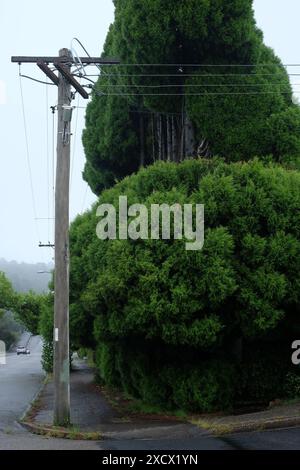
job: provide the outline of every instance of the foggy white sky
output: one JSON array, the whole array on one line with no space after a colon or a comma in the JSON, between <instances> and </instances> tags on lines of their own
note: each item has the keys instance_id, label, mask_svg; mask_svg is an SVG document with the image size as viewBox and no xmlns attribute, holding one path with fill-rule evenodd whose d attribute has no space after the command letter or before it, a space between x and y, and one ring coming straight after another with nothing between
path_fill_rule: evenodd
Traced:
<instances>
[{"instance_id":1,"label":"foggy white sky","mask_svg":"<svg viewBox=\"0 0 300 470\"><path fill-rule=\"evenodd\" d=\"M53 242L53 227L45 220L40 220L35 224L26 157L26 152L17 63L12 65L9 58L13 55L56 55L61 47L70 47L71 40L75 35L82 41L91 55L100 55L109 25L113 20L113 5L111 0L91 0L87 3L76 0L53 0L46 2L35 0L0 0L0 202L0 256L10 260L33 262L50 261L54 250L37 248L38 242ZM47 185L47 134L46 117L48 113L48 119L50 171L52 151L52 116L46 105L46 87L37 83L22 79L34 192L35 196L37 217L42 218L48 217L48 195L50 190ZM264 32L266 44L272 47L284 63L300 63L299 45L300 33L298 22L300 15L300 0L254 0L254 6L258 25ZM81 175L84 163L84 155L81 143L81 133L84 126L84 109L78 109L77 131L72 144L75 151L71 193L71 218L84 209L89 207L95 198L82 180ZM23 64L22 73L44 80L44 75L32 64ZM48 106L56 104L56 87L48 86ZM77 111L74 111L72 126L75 133ZM86 100L80 99L79 106L86 106Z\"/></svg>"}]
</instances>

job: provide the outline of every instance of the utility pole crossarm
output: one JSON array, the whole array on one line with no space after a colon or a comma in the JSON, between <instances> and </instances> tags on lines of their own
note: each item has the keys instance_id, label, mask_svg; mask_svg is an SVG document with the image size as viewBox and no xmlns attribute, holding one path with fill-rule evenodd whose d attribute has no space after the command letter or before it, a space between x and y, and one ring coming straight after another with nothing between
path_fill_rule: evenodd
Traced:
<instances>
[{"instance_id":1,"label":"utility pole crossarm","mask_svg":"<svg viewBox=\"0 0 300 470\"><path fill-rule=\"evenodd\" d=\"M88 99L89 95L84 89L72 75L67 69L66 66L61 63L57 62L52 63L57 69L64 77L75 89L84 99Z\"/></svg>"},{"instance_id":2,"label":"utility pole crossarm","mask_svg":"<svg viewBox=\"0 0 300 470\"><path fill-rule=\"evenodd\" d=\"M116 59L93 57L74 57L69 54L55 57L53 56L11 56L11 62L20 64L25 63L36 63L37 65L55 85L59 86L59 79L55 73L47 66L52 63L54 66L70 85L72 85L75 89L84 99L88 99L89 95L73 76L71 72L71 66L80 64L89 65L97 64L98 65L116 65L120 63L120 61Z\"/></svg>"},{"instance_id":3,"label":"utility pole crossarm","mask_svg":"<svg viewBox=\"0 0 300 470\"><path fill-rule=\"evenodd\" d=\"M49 77L52 82L58 86L59 84L59 80L58 78L53 71L49 68L47 64L43 62L37 62L38 67Z\"/></svg>"}]
</instances>

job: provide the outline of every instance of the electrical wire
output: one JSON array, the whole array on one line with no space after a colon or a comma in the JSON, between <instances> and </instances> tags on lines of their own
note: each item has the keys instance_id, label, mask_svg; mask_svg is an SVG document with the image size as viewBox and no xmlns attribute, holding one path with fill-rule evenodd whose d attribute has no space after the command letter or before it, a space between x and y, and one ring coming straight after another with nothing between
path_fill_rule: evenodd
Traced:
<instances>
[{"instance_id":1,"label":"electrical wire","mask_svg":"<svg viewBox=\"0 0 300 470\"><path fill-rule=\"evenodd\" d=\"M75 75L77 74L72 74L75 76L79 78L83 78L88 81L94 84L95 86L96 82L90 79L85 76L84 76L81 74ZM106 74L105 75L106 77Z\"/></svg>"},{"instance_id":2,"label":"electrical wire","mask_svg":"<svg viewBox=\"0 0 300 470\"><path fill-rule=\"evenodd\" d=\"M86 74L85 68L77 52L73 47L72 45L75 40L79 43L81 47L85 50L84 46L82 44L76 37L72 38L70 48L73 60L75 59L75 63L80 64L80 69L83 70L83 75L87 75ZM75 52L75 55L72 53ZM77 65L77 69L78 71L78 67Z\"/></svg>"},{"instance_id":3,"label":"electrical wire","mask_svg":"<svg viewBox=\"0 0 300 470\"><path fill-rule=\"evenodd\" d=\"M71 162L71 166L70 183L70 189L72 189L73 176L75 159L76 145L76 139L78 123L79 107L79 100L80 96L78 92L77 99L76 113L75 124L75 128L73 136L73 145Z\"/></svg>"},{"instance_id":4,"label":"electrical wire","mask_svg":"<svg viewBox=\"0 0 300 470\"><path fill-rule=\"evenodd\" d=\"M287 83L275 83L269 84L271 83L248 84L231 83L229 84L170 84L148 85L143 85L121 84L97 84L97 88L101 87L116 88L120 87L133 88L170 88L168 87L174 88L178 88L183 86L184 88L189 87L234 87L232 86L241 87L253 87L268 86L272 85L277 86L287 86ZM293 84L293 86L300 86L300 82L296 84Z\"/></svg>"},{"instance_id":5,"label":"electrical wire","mask_svg":"<svg viewBox=\"0 0 300 470\"><path fill-rule=\"evenodd\" d=\"M91 57L87 50L82 43L77 37L75 37L71 40L73 41L77 41L78 43L87 55L89 57Z\"/></svg>"},{"instance_id":6,"label":"electrical wire","mask_svg":"<svg viewBox=\"0 0 300 470\"><path fill-rule=\"evenodd\" d=\"M143 110L135 109L137 110L130 110L127 112L132 113L153 115L157 114L156 112ZM163 112L164 116L182 116L182 114L181 113L171 112ZM158 114L160 114L159 112Z\"/></svg>"},{"instance_id":7,"label":"electrical wire","mask_svg":"<svg viewBox=\"0 0 300 470\"><path fill-rule=\"evenodd\" d=\"M57 86L54 83L42 81L26 75L20 74L18 75L23 78L29 79L38 83L46 85L52 85Z\"/></svg>"},{"instance_id":8,"label":"electrical wire","mask_svg":"<svg viewBox=\"0 0 300 470\"><path fill-rule=\"evenodd\" d=\"M72 189L72 181L73 181L72 177L74 166L75 147L76 143L76 139L74 137L74 143L72 159L71 168L71 178L70 185ZM84 209L88 188L88 185L86 182L86 186L82 203L81 212L82 214ZM90 57L91 57L89 53L82 43L78 38L73 38L73 40L76 40L82 48L89 58ZM76 117L75 130L75 136L76 134L77 129L78 113L79 105L79 96L78 94L77 109ZM82 75L81 73L76 76L80 78L80 79L83 78L89 81L94 85L96 85L94 81L87 78L86 75ZM101 69L98 64L93 64L98 68L101 72ZM105 73L104 71L104 75L106 75ZM81 84L81 79L80 82Z\"/></svg>"},{"instance_id":9,"label":"electrical wire","mask_svg":"<svg viewBox=\"0 0 300 470\"><path fill-rule=\"evenodd\" d=\"M47 215L48 221L47 225L48 241L50 240L50 180L49 169L50 165L49 150L49 104L48 90L48 87L45 88L46 92L46 162L47 170L46 168L47 178L47 186L46 184L47 190Z\"/></svg>"},{"instance_id":10,"label":"electrical wire","mask_svg":"<svg viewBox=\"0 0 300 470\"><path fill-rule=\"evenodd\" d=\"M277 67L300 67L300 64L181 64L141 64L143 63L129 64L90 64L97 67L101 74L87 74L75 50L75 56L73 58L77 65L75 74L73 75L88 81L95 86L90 86L96 95L101 96L118 96L126 98L133 96L141 97L148 96L155 96L159 97L166 96L203 96L248 95L287 94L291 94L291 91L286 92L278 90L274 91L225 92L219 91L212 92L182 93L130 93L118 91L119 92L101 92L99 88L104 87L117 89L122 87L129 88L148 88L152 89L175 88L180 87L183 85L169 84L150 85L118 84L111 83L106 85L98 84L96 90L95 82L88 77L98 77L102 75L106 77L127 77L131 78L136 77L145 77L149 78L153 77L162 78L181 77L258 77L256 76L283 77L279 72L269 73L207 73L203 74L199 73L185 73L183 69L187 67L198 68L234 68ZM108 73L102 69L107 66L112 67L175 67L179 69L177 73ZM19 70L23 115L25 134L27 159L29 171L33 208L36 221L36 207L30 162L29 148L22 88L21 77L26 78L45 85L54 85L54 83L42 81L26 75L22 75ZM52 135L52 179L53 201L53 220L55 216L55 134L54 130L55 126L55 116L53 112ZM194 87L213 87L217 88L228 87L257 87L267 85L265 84L187 84L183 87L193 88ZM74 166L76 144L74 140L73 154L71 164L71 178L70 182L72 187L72 178ZM91 57L87 50L79 39L75 37L71 42L76 41L88 56ZM78 95L76 120L75 127L75 135L76 137L77 127L79 103L79 95ZM84 206L88 188L87 184L82 205L82 212ZM48 143L47 146L47 172L49 169L49 164ZM287 76L300 76L300 73L287 73L286 71ZM277 87L285 86L285 84L276 83ZM50 221L49 212L49 197L48 200L48 218ZM138 110L134 112L148 112ZM293 86L299 86L300 84L293 84ZM47 122L47 132L48 134L48 120ZM49 174L47 174L47 182L49 178ZM294 91L295 94L300 92L300 91ZM47 133L47 142L49 137Z\"/></svg>"},{"instance_id":11,"label":"electrical wire","mask_svg":"<svg viewBox=\"0 0 300 470\"><path fill-rule=\"evenodd\" d=\"M267 77L279 75L277 76L282 78L282 74L276 73L244 73L208 74L183 73L169 74L129 74L105 73L105 77L230 77L228 76L234 77L238 76L239 77L253 77L262 76ZM87 80L87 77L99 77L99 74L88 74L84 76ZM287 73L286 76L300 76L300 73ZM74 76L79 76L78 74Z\"/></svg>"},{"instance_id":12,"label":"electrical wire","mask_svg":"<svg viewBox=\"0 0 300 470\"><path fill-rule=\"evenodd\" d=\"M83 199L81 207L81 214L83 213L85 205L86 199L88 188L88 183L86 183L86 186Z\"/></svg>"},{"instance_id":13,"label":"electrical wire","mask_svg":"<svg viewBox=\"0 0 300 470\"><path fill-rule=\"evenodd\" d=\"M55 220L55 112L56 106L52 107L52 158L52 215L54 222ZM55 236L55 226L53 222L53 236Z\"/></svg>"},{"instance_id":14,"label":"electrical wire","mask_svg":"<svg viewBox=\"0 0 300 470\"><path fill-rule=\"evenodd\" d=\"M260 92L215 92L187 93L189 94L181 93L103 93L99 93L94 88L93 92L99 96L137 96L141 97L142 96L175 96L206 96L223 95L221 96L230 95L259 95L276 94L280 93L281 94L285 94L289 95L293 92L272 91ZM294 93L300 93L300 91L294 91Z\"/></svg>"},{"instance_id":15,"label":"electrical wire","mask_svg":"<svg viewBox=\"0 0 300 470\"><path fill-rule=\"evenodd\" d=\"M72 40L72 41L76 40L81 47L90 59L91 57L91 56L80 40L78 38L74 37ZM101 72L101 66L100 68L99 64L90 64L96 66ZM86 71L85 70L83 66L84 72ZM83 74L85 75L87 74Z\"/></svg>"},{"instance_id":16,"label":"electrical wire","mask_svg":"<svg viewBox=\"0 0 300 470\"><path fill-rule=\"evenodd\" d=\"M19 81L21 101L22 112L23 120L24 132L25 142L26 156L28 171L30 187L32 203L32 207L34 216L36 233L38 240L40 240L39 227L38 229L37 218L36 202L34 190L32 171L31 166L31 161L29 147L29 141L27 127L27 123L25 109L23 90L22 83L22 78L19 73Z\"/></svg>"},{"instance_id":17,"label":"electrical wire","mask_svg":"<svg viewBox=\"0 0 300 470\"><path fill-rule=\"evenodd\" d=\"M87 50L79 39L75 37L73 40L76 40L90 59L91 56ZM96 66L101 73L105 76L108 74L100 68L102 67L98 64L92 64L90 65ZM91 82L94 84L95 84L91 79L90 81L87 77L87 75L88 74L84 73L84 78L85 78ZM85 72L85 68L84 71Z\"/></svg>"},{"instance_id":18,"label":"electrical wire","mask_svg":"<svg viewBox=\"0 0 300 470\"><path fill-rule=\"evenodd\" d=\"M245 64L199 64L171 63L122 63L116 64L104 63L100 66L121 67L155 67L153 66L160 67L176 67L180 68L187 67L194 67L203 68L207 67L212 68L214 67L219 68L225 67L234 68L243 67L241 68L264 67L300 67L300 64L289 64L267 63Z\"/></svg>"}]
</instances>

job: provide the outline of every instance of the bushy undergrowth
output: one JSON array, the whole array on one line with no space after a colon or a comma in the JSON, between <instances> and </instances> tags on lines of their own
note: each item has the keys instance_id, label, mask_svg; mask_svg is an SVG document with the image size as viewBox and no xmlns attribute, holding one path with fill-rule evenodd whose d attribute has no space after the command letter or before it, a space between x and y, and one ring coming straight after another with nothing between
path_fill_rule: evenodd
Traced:
<instances>
[{"instance_id":1,"label":"bushy undergrowth","mask_svg":"<svg viewBox=\"0 0 300 470\"><path fill-rule=\"evenodd\" d=\"M290 344L299 330L300 260L300 175L298 171L256 161L227 164L217 159L207 160L189 160L177 165L172 163L158 163L124 180L101 195L100 202L118 205L119 195L127 195L129 204L140 202L149 207L151 203L197 203L205 205L205 243L202 251L185 251L185 240L99 240L96 236L96 206L73 222L71 229L71 321L74 343L79 347L92 347L97 350L96 361L99 376L108 384L120 386L129 393L150 403L196 411L209 411L232 406L237 399L270 400L283 394L287 370L290 366Z\"/></svg>"}]
</instances>

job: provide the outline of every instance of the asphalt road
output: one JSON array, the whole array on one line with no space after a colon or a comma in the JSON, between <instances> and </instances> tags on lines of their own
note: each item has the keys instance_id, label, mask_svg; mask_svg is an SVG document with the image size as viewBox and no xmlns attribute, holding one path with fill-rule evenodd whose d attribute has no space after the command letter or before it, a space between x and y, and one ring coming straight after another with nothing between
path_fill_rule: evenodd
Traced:
<instances>
[{"instance_id":1,"label":"asphalt road","mask_svg":"<svg viewBox=\"0 0 300 470\"><path fill-rule=\"evenodd\" d=\"M98 443L71 441L52 439L36 436L26 431L17 421L22 415L39 390L41 386L44 376L41 365L41 350L42 344L39 337L32 337L29 342L28 346L31 352L30 355L18 355L14 352L8 353L6 358L7 362L6 365L0 365L0 450L7 450L64 449L99 449ZM25 334L19 342L19 345L26 345L29 337Z\"/></svg>"},{"instance_id":2,"label":"asphalt road","mask_svg":"<svg viewBox=\"0 0 300 470\"><path fill-rule=\"evenodd\" d=\"M15 353L8 353L6 359L6 365L0 365L0 431L10 427L19 418L33 398L40 386L44 375L40 364L41 346L41 341L39 337L35 337L30 342L30 346L31 354L27 355L18 355Z\"/></svg>"},{"instance_id":3,"label":"asphalt road","mask_svg":"<svg viewBox=\"0 0 300 470\"><path fill-rule=\"evenodd\" d=\"M95 442L57 439L36 436L26 431L17 421L21 416L40 388L44 375L40 364L41 354L41 338L35 337L30 340L29 346L31 350L31 354L27 356L17 356L15 352L7 354L7 365L0 365L0 450L81 450L167 450L249 450L253 449L260 450L300 450L300 428L285 429L251 433L243 433L215 438L205 434L185 439L169 439L167 435L165 439L129 440L107 440Z\"/></svg>"}]
</instances>

